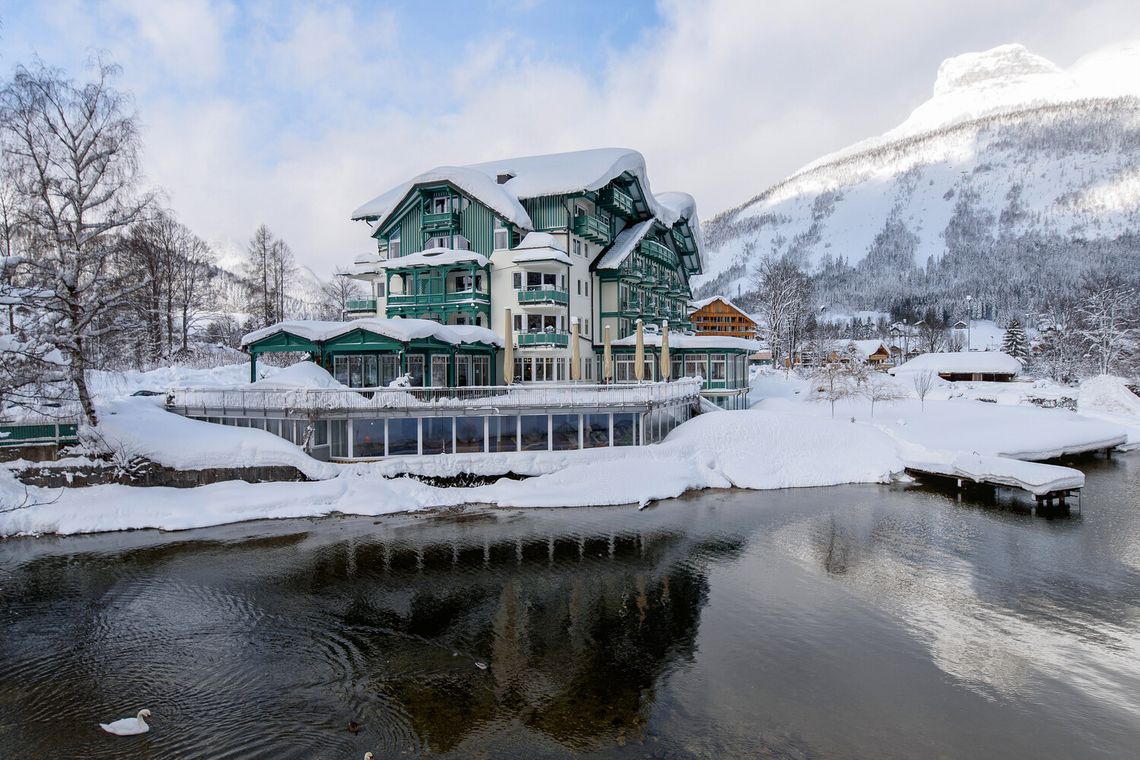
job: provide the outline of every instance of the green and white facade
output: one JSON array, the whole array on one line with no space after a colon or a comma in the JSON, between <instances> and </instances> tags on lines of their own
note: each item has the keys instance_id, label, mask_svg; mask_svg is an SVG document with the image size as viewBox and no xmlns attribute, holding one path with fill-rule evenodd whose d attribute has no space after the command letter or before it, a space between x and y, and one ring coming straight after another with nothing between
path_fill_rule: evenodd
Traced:
<instances>
[{"instance_id":1,"label":"green and white facade","mask_svg":"<svg viewBox=\"0 0 1140 760\"><path fill-rule=\"evenodd\" d=\"M427 318L448 325L478 325L505 337L510 313L515 380L560 382L570 379L572 324L579 327L580 377L587 382L600 380L596 349L602 346L606 325L614 341L633 333L636 319L685 329L691 297L689 278L701 272L703 254L694 200L684 193L652 193L641 154L626 149L600 149L503 160L462 167L439 167L411 179L355 210L352 218L368 222L376 252L357 257L351 276L369 283L371 297L350 303L350 317Z\"/></svg>"}]
</instances>

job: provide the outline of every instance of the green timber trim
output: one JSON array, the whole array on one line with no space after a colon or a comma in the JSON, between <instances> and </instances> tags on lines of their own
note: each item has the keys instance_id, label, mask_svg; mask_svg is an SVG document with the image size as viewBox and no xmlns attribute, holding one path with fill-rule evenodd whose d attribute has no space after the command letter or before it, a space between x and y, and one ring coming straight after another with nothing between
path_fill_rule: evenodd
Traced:
<instances>
[{"instance_id":1,"label":"green timber trim","mask_svg":"<svg viewBox=\"0 0 1140 760\"><path fill-rule=\"evenodd\" d=\"M493 231L496 218L513 231L513 225L504 217L476 198L465 193L452 183L446 181L426 183L412 187L384 222L372 235L378 242L378 246L386 248L389 237L396 228L400 228L401 238L400 256L424 251L427 238L444 235L450 237L450 247L455 247L455 235L462 235L468 242L471 250L489 256L493 250ZM445 191L462 206L466 200L466 208L438 213L425 213L425 205L435 196Z\"/></svg>"},{"instance_id":2,"label":"green timber trim","mask_svg":"<svg viewBox=\"0 0 1140 760\"><path fill-rule=\"evenodd\" d=\"M566 204L567 196L542 196L523 200L523 205L531 218L535 231L566 231L569 226L570 217Z\"/></svg>"},{"instance_id":3,"label":"green timber trim","mask_svg":"<svg viewBox=\"0 0 1140 760\"><path fill-rule=\"evenodd\" d=\"M8 447L59 444L73 444L78 442L77 429L77 423L40 423L0 423L0 447Z\"/></svg>"}]
</instances>

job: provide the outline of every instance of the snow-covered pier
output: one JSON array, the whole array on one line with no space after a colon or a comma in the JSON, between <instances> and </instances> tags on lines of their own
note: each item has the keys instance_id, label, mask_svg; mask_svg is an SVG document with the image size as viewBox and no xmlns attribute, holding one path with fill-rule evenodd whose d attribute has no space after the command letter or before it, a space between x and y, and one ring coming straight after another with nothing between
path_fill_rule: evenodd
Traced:
<instances>
[{"instance_id":1,"label":"snow-covered pier","mask_svg":"<svg viewBox=\"0 0 1140 760\"><path fill-rule=\"evenodd\" d=\"M1028 492L1034 496L1038 505L1051 505L1056 502L1065 507L1067 498L1077 495L1084 485L1085 477L1081 471L1068 467L1020 460L999 456L987 456L976 454L961 454L948 461L905 461L908 473L954 479L959 489L967 482L984 485L1013 488Z\"/></svg>"}]
</instances>

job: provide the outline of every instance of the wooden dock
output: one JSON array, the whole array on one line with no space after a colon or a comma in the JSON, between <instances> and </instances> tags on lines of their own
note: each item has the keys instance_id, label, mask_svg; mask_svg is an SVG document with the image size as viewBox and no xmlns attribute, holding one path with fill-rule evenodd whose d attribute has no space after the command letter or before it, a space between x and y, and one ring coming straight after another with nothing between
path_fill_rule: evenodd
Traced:
<instances>
[{"instance_id":1,"label":"wooden dock","mask_svg":"<svg viewBox=\"0 0 1140 760\"><path fill-rule=\"evenodd\" d=\"M910 461L905 462L907 472L917 475L926 475L955 480L959 490L967 483L1018 489L1033 495L1038 507L1060 507L1067 508L1069 499L1078 498L1085 481L1085 475L1078 470L1063 466L1023 461L1005 457L968 454L955 456L950 462Z\"/></svg>"}]
</instances>

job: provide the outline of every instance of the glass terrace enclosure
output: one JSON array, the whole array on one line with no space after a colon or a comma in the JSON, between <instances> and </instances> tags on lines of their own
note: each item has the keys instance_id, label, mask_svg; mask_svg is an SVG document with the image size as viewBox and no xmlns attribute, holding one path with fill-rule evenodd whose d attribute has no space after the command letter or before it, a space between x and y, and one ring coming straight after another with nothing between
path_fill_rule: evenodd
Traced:
<instances>
[{"instance_id":1,"label":"glass terrace enclosure","mask_svg":"<svg viewBox=\"0 0 1140 760\"><path fill-rule=\"evenodd\" d=\"M656 443L693 414L700 395L700 381L688 379L671 382L634 385L555 385L405 389L401 388L264 390L254 388L235 390L187 389L173 391L167 401L167 408L186 417L219 424L262 429L292 441L319 459L354 460L406 455L559 451Z\"/></svg>"}]
</instances>

